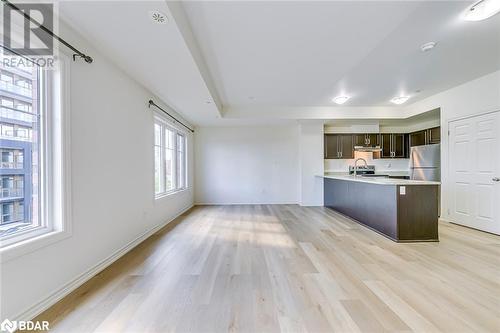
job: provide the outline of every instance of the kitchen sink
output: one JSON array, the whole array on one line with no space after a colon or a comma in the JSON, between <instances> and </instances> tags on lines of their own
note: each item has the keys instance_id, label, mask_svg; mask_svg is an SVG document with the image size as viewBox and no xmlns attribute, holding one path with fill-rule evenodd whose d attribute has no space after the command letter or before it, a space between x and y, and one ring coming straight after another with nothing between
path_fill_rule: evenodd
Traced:
<instances>
[{"instance_id":1,"label":"kitchen sink","mask_svg":"<svg viewBox=\"0 0 500 333\"><path fill-rule=\"evenodd\" d=\"M411 177L402 175L398 176L394 176L385 174L363 174L362 177L377 178L383 178L400 179L411 179L409 178Z\"/></svg>"}]
</instances>

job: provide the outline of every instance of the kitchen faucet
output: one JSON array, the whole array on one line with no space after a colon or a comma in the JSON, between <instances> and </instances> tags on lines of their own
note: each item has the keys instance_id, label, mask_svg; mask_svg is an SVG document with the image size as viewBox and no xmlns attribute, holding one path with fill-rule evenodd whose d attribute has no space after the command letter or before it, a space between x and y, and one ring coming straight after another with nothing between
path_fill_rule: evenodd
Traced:
<instances>
[{"instance_id":1,"label":"kitchen faucet","mask_svg":"<svg viewBox=\"0 0 500 333\"><path fill-rule=\"evenodd\" d=\"M357 167L357 162L361 160L364 162L365 167L367 167L367 161L363 158L357 158L354 163L354 175L356 178L357 174L358 166Z\"/></svg>"}]
</instances>

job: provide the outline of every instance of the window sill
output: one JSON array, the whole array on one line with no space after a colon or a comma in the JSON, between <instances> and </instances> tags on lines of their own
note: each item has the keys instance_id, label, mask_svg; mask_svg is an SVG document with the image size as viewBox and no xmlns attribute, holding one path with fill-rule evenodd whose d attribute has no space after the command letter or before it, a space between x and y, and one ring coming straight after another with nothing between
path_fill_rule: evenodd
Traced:
<instances>
[{"instance_id":1,"label":"window sill","mask_svg":"<svg viewBox=\"0 0 500 333\"><path fill-rule=\"evenodd\" d=\"M155 196L155 200L158 200L164 198L190 190L190 189L191 188L187 187L182 189L166 192L167 193L163 193L156 195Z\"/></svg>"},{"instance_id":2,"label":"window sill","mask_svg":"<svg viewBox=\"0 0 500 333\"><path fill-rule=\"evenodd\" d=\"M0 263L3 263L19 257L30 253L54 243L62 240L67 238L71 236L71 232L68 230L59 230L57 231L51 231L35 237L31 238L0 248Z\"/></svg>"}]
</instances>

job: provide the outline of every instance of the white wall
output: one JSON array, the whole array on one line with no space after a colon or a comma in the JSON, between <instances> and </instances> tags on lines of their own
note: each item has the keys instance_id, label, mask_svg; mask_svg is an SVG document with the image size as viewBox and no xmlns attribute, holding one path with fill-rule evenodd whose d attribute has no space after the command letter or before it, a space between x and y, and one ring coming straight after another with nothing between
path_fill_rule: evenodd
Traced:
<instances>
[{"instance_id":1,"label":"white wall","mask_svg":"<svg viewBox=\"0 0 500 333\"><path fill-rule=\"evenodd\" d=\"M435 127L440 126L440 117L435 117L437 118L428 120L416 122L410 122L404 126L394 126L384 125L380 126L380 133L409 133Z\"/></svg>"},{"instance_id":2,"label":"white wall","mask_svg":"<svg viewBox=\"0 0 500 333\"><path fill-rule=\"evenodd\" d=\"M157 226L170 220L193 203L193 194L190 190L155 201L153 193L153 136L152 113L147 107L147 100L152 97L148 91L111 64L105 57L66 27L60 26L60 34L94 57L95 62L89 65L80 60L71 63L70 109L65 111L71 115L72 208L72 236L31 253L1 263L1 309L0 318L25 319L35 309L31 307L48 299L77 278L136 238ZM189 145L189 165L193 164L192 145Z\"/></svg>"},{"instance_id":3,"label":"white wall","mask_svg":"<svg viewBox=\"0 0 500 333\"><path fill-rule=\"evenodd\" d=\"M299 173L298 146L298 125L283 126L218 127L207 127L197 128L195 134L195 202L202 204L261 204L298 203L298 177Z\"/></svg>"},{"instance_id":4,"label":"white wall","mask_svg":"<svg viewBox=\"0 0 500 333\"><path fill-rule=\"evenodd\" d=\"M300 204L303 206L323 206L323 178L316 176L324 174L323 162L324 152L324 143L323 122L308 122L300 124L299 150L300 164Z\"/></svg>"},{"instance_id":5,"label":"white wall","mask_svg":"<svg viewBox=\"0 0 500 333\"><path fill-rule=\"evenodd\" d=\"M500 110L500 71L498 71L435 95L409 106L407 110L409 116L439 107L441 108L441 165L442 169L441 174L441 217L448 220L449 218L448 210L451 197L451 185L448 174L448 151L449 147L448 142L448 127L450 120L496 110Z\"/></svg>"}]
</instances>

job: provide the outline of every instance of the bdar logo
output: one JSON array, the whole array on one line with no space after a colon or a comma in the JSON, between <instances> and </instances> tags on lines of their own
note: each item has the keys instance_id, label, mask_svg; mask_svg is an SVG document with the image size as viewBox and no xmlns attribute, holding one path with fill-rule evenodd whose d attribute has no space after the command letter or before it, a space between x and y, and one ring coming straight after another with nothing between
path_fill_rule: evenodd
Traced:
<instances>
[{"instance_id":1,"label":"bdar logo","mask_svg":"<svg viewBox=\"0 0 500 333\"><path fill-rule=\"evenodd\" d=\"M12 333L17 330L24 331L49 331L49 321L12 321L6 318L0 325L0 331Z\"/></svg>"},{"instance_id":2,"label":"bdar logo","mask_svg":"<svg viewBox=\"0 0 500 333\"><path fill-rule=\"evenodd\" d=\"M12 333L16 330L16 323L9 320L10 319L5 319L0 325L0 330Z\"/></svg>"}]
</instances>

